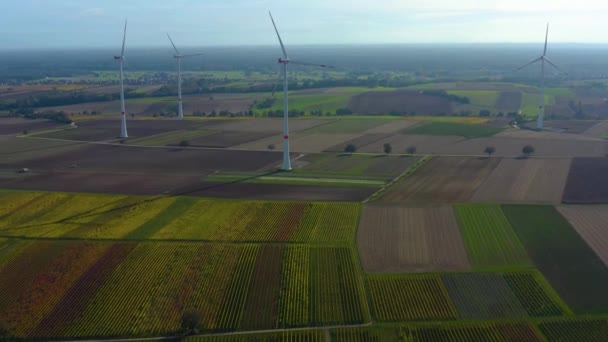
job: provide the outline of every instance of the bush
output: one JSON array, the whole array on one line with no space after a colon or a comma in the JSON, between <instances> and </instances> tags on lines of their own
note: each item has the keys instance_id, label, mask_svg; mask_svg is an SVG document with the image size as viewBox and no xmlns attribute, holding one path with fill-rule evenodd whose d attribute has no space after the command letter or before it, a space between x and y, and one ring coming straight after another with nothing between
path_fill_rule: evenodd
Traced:
<instances>
[{"instance_id":1,"label":"bush","mask_svg":"<svg viewBox=\"0 0 608 342\"><path fill-rule=\"evenodd\" d=\"M406 153L411 154L415 154L417 149L415 146L411 146L406 149Z\"/></svg>"},{"instance_id":2,"label":"bush","mask_svg":"<svg viewBox=\"0 0 608 342\"><path fill-rule=\"evenodd\" d=\"M523 147L522 151L524 155L529 156L529 155L534 153L535 152L535 148L534 147L530 145L527 145Z\"/></svg>"},{"instance_id":3,"label":"bush","mask_svg":"<svg viewBox=\"0 0 608 342\"><path fill-rule=\"evenodd\" d=\"M273 150L275 149L275 145L273 144L269 144L267 147L268 149L272 151Z\"/></svg>"},{"instance_id":4,"label":"bush","mask_svg":"<svg viewBox=\"0 0 608 342\"><path fill-rule=\"evenodd\" d=\"M488 154L488 156L490 156L495 153L496 149L496 148L492 146L489 146L485 148L484 153Z\"/></svg>"},{"instance_id":5,"label":"bush","mask_svg":"<svg viewBox=\"0 0 608 342\"><path fill-rule=\"evenodd\" d=\"M383 145L384 153L386 154L390 154L392 151L392 147L390 143L386 143Z\"/></svg>"},{"instance_id":6,"label":"bush","mask_svg":"<svg viewBox=\"0 0 608 342\"><path fill-rule=\"evenodd\" d=\"M181 142L180 140L179 146L183 147L187 147L190 146L190 142L187 140L182 140Z\"/></svg>"},{"instance_id":7,"label":"bush","mask_svg":"<svg viewBox=\"0 0 608 342\"><path fill-rule=\"evenodd\" d=\"M181 320L181 327L183 331L187 334L194 334L198 333L198 328L200 324L201 318L199 312L195 310L188 310L183 313Z\"/></svg>"},{"instance_id":8,"label":"bush","mask_svg":"<svg viewBox=\"0 0 608 342\"><path fill-rule=\"evenodd\" d=\"M349 144L345 147L344 152L352 154L352 153L356 152L356 146L353 144Z\"/></svg>"}]
</instances>

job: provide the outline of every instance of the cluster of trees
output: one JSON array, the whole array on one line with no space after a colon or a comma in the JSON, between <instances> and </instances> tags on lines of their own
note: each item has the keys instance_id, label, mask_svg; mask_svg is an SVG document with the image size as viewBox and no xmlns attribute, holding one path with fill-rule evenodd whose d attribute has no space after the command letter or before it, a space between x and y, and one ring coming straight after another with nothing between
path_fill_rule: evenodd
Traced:
<instances>
[{"instance_id":1,"label":"cluster of trees","mask_svg":"<svg viewBox=\"0 0 608 342\"><path fill-rule=\"evenodd\" d=\"M448 99L451 101L456 102L462 104L470 104L470 100L468 97L464 96L460 96L452 94L447 93L445 90L425 90L423 93L426 95L444 98Z\"/></svg>"},{"instance_id":2,"label":"cluster of trees","mask_svg":"<svg viewBox=\"0 0 608 342\"><path fill-rule=\"evenodd\" d=\"M22 108L10 112L9 116L16 117L20 117L28 119L45 119L61 123L69 124L73 122L66 113L62 111L57 111L51 110L40 112L36 112L31 108Z\"/></svg>"},{"instance_id":3,"label":"cluster of trees","mask_svg":"<svg viewBox=\"0 0 608 342\"><path fill-rule=\"evenodd\" d=\"M192 116L201 117L250 117L254 115L254 114L252 110L246 111L232 112L227 110L222 110L218 111L214 110L208 113L204 111L197 110L193 112L192 111Z\"/></svg>"},{"instance_id":4,"label":"cluster of trees","mask_svg":"<svg viewBox=\"0 0 608 342\"><path fill-rule=\"evenodd\" d=\"M531 145L525 145L522 149L522 153L527 157L528 157L535 152L535 148ZM351 154L355 153L357 149L356 145L352 144L348 144L344 149L345 153ZM484 154L487 154L489 158L496 152L496 148L493 146L489 146L484 149ZM386 155L392 153L392 145L389 143L385 143L383 146L383 150ZM410 146L406 148L406 153L411 155L415 154L417 150L416 146ZM269 149L274 149L274 145L269 145Z\"/></svg>"}]
</instances>

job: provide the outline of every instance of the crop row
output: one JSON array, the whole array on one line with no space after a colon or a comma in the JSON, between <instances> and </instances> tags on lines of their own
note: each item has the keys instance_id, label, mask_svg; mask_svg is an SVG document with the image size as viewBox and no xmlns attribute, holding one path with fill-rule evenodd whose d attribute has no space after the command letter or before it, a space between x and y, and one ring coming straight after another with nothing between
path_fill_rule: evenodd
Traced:
<instances>
[{"instance_id":1,"label":"crop row","mask_svg":"<svg viewBox=\"0 0 608 342\"><path fill-rule=\"evenodd\" d=\"M198 244L191 243L67 242L25 242L8 261L0 264L0 321L6 322L12 335L27 338L73 338L99 336L142 336L171 334L179 331L181 318L185 312L193 310L201 314L200 330L211 332L272 329L281 326L298 326L361 323L369 319L362 280L357 267L355 256L350 248L330 248L297 246Z\"/></svg>"},{"instance_id":2,"label":"crop row","mask_svg":"<svg viewBox=\"0 0 608 342\"><path fill-rule=\"evenodd\" d=\"M367 277L367 282L374 315L380 321L391 322L419 320L447 320L459 318L515 318L560 316L569 310L544 283L542 276L536 272L502 273L464 273L437 275L424 274L418 275L371 275Z\"/></svg>"},{"instance_id":3,"label":"crop row","mask_svg":"<svg viewBox=\"0 0 608 342\"><path fill-rule=\"evenodd\" d=\"M184 197L155 197L51 193L9 192L0 196L0 211L3 215L0 224L0 237L51 237L113 239L165 239L256 242L260 241L335 242L353 242L361 205L354 203L283 202L204 199Z\"/></svg>"},{"instance_id":4,"label":"crop row","mask_svg":"<svg viewBox=\"0 0 608 342\"><path fill-rule=\"evenodd\" d=\"M313 330L311 331L289 331L276 333L256 334L225 336L199 337L195 337L183 339L183 341L190 342L238 342L242 341L263 342L325 342L325 336L323 332L318 330Z\"/></svg>"}]
</instances>

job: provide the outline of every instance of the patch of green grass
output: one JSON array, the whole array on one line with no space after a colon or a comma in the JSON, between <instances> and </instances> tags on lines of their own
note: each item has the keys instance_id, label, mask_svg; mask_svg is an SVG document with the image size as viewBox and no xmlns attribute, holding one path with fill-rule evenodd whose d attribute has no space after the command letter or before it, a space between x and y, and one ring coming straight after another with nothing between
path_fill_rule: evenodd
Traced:
<instances>
[{"instance_id":1,"label":"patch of green grass","mask_svg":"<svg viewBox=\"0 0 608 342\"><path fill-rule=\"evenodd\" d=\"M173 131L131 140L127 140L127 143L140 146L164 146L172 144L178 144L182 141L196 138L216 133L216 131L198 130L180 130L176 131Z\"/></svg>"},{"instance_id":2,"label":"patch of green grass","mask_svg":"<svg viewBox=\"0 0 608 342\"><path fill-rule=\"evenodd\" d=\"M431 135L440 135L461 136L467 138L475 138L492 136L504 130L503 128L472 124L465 124L445 122L429 122L409 128L403 131L403 133L408 134Z\"/></svg>"},{"instance_id":3,"label":"patch of green grass","mask_svg":"<svg viewBox=\"0 0 608 342\"><path fill-rule=\"evenodd\" d=\"M346 187L349 188L355 187L372 188L378 188L385 184L385 181L381 180L366 179L344 178L331 178L320 176L301 177L295 176L282 176L279 174L271 176L262 176L264 175L255 176L235 175L227 174L219 175L208 176L205 180L210 182L229 183L235 182L242 183L269 184L301 185L306 186Z\"/></svg>"},{"instance_id":4,"label":"patch of green grass","mask_svg":"<svg viewBox=\"0 0 608 342\"><path fill-rule=\"evenodd\" d=\"M476 106L486 107L490 108L494 108L499 95L499 91L479 90L449 90L448 94L457 96L466 97L470 99L470 104Z\"/></svg>"},{"instance_id":5,"label":"patch of green grass","mask_svg":"<svg viewBox=\"0 0 608 342\"><path fill-rule=\"evenodd\" d=\"M608 297L605 292L608 287L608 269L599 258L554 207L548 206L504 205L503 210L511 225L526 249L527 253L534 263L560 295L577 313L608 313Z\"/></svg>"},{"instance_id":6,"label":"patch of green grass","mask_svg":"<svg viewBox=\"0 0 608 342\"><path fill-rule=\"evenodd\" d=\"M338 154L330 153L324 153L322 154L311 154L299 159L303 162L307 162L308 164L300 168L294 170L294 174L316 174L331 175L350 176L367 178L371 176L385 180L390 180L406 170L419 159L414 157L359 155Z\"/></svg>"},{"instance_id":7,"label":"patch of green grass","mask_svg":"<svg viewBox=\"0 0 608 342\"><path fill-rule=\"evenodd\" d=\"M531 264L529 259L522 244L513 230L509 222L503 213L500 205L486 204L468 204L464 205L459 205L455 207L462 234L472 267L477 270L493 269L504 267L517 267L530 268Z\"/></svg>"},{"instance_id":8,"label":"patch of green grass","mask_svg":"<svg viewBox=\"0 0 608 342\"><path fill-rule=\"evenodd\" d=\"M568 97L572 97L576 95L569 89L567 88L546 88L545 90L545 94L556 97L559 96Z\"/></svg>"},{"instance_id":9,"label":"patch of green grass","mask_svg":"<svg viewBox=\"0 0 608 342\"><path fill-rule=\"evenodd\" d=\"M524 92L523 94L521 108L522 114L526 116L536 116L538 113L539 97L540 95L536 93L530 93ZM546 93L544 101L545 106L555 104L555 97L551 95Z\"/></svg>"}]
</instances>

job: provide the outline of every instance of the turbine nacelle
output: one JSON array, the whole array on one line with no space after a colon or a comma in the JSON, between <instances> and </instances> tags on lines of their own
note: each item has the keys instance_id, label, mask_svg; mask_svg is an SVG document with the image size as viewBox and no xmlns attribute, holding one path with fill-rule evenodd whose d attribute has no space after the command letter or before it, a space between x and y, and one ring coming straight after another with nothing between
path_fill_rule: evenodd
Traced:
<instances>
[{"instance_id":1,"label":"turbine nacelle","mask_svg":"<svg viewBox=\"0 0 608 342\"><path fill-rule=\"evenodd\" d=\"M287 64L291 61L287 58L278 58L278 63L281 64Z\"/></svg>"}]
</instances>

